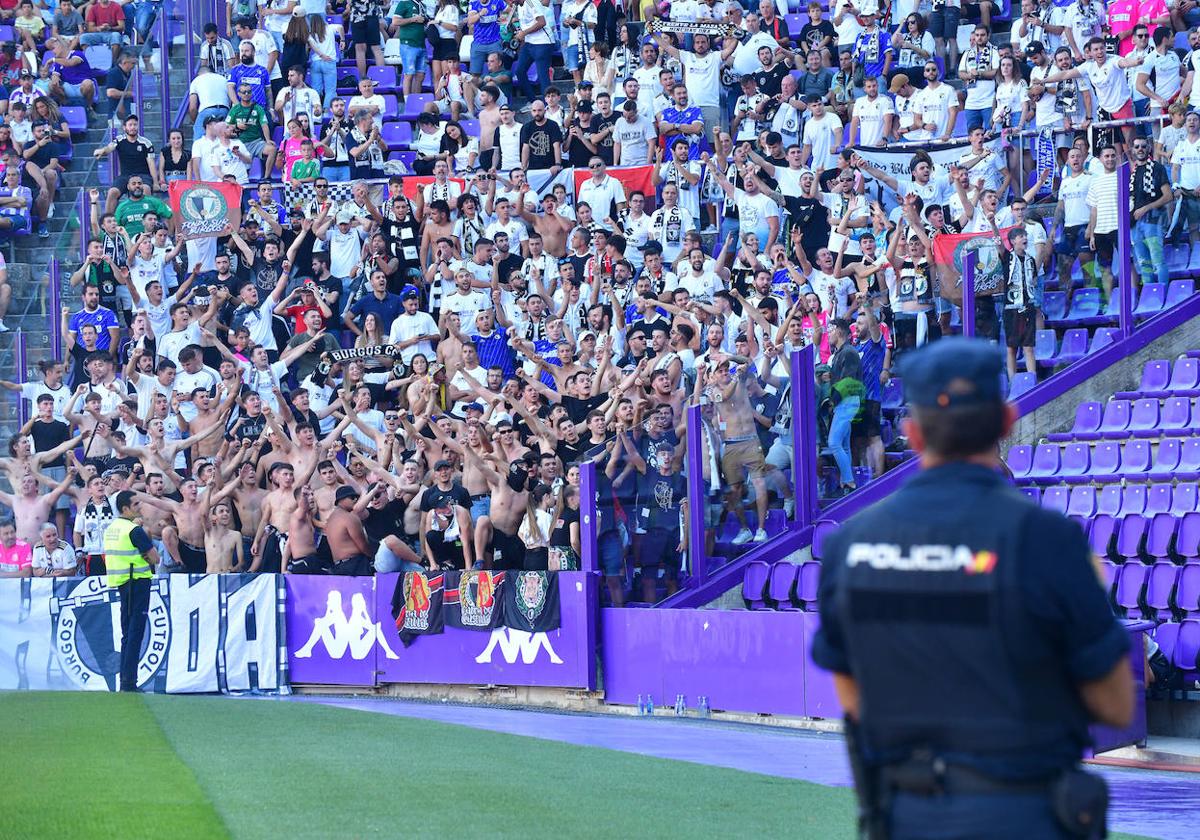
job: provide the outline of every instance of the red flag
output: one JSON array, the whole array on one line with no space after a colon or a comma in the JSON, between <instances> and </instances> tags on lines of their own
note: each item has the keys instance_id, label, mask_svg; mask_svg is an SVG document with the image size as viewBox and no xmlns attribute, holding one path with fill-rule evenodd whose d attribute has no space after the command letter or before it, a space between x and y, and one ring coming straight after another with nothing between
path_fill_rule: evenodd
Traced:
<instances>
[{"instance_id":1,"label":"red flag","mask_svg":"<svg viewBox=\"0 0 1200 840\"><path fill-rule=\"evenodd\" d=\"M205 237L222 235L230 221L231 209L240 207L242 187L236 183L180 180L169 183L169 205L175 217L179 220L180 231L184 236Z\"/></svg>"},{"instance_id":2,"label":"red flag","mask_svg":"<svg viewBox=\"0 0 1200 840\"><path fill-rule=\"evenodd\" d=\"M424 186L435 182L437 176L404 176L402 183L402 189L403 195L411 201L415 199ZM457 183L464 193L466 192L466 184L465 180L457 178L450 178L449 181Z\"/></svg>"},{"instance_id":3,"label":"red flag","mask_svg":"<svg viewBox=\"0 0 1200 840\"><path fill-rule=\"evenodd\" d=\"M932 238L933 260L939 272L941 293L942 297L957 305L962 301L962 275L966 255L973 251L977 256L974 284L976 296L987 296L1002 293L1004 285L1000 253L995 241L995 233L985 232L951 234L939 233ZM1015 225L999 229L999 236L1003 248L1010 248L1006 235Z\"/></svg>"},{"instance_id":4,"label":"red flag","mask_svg":"<svg viewBox=\"0 0 1200 840\"><path fill-rule=\"evenodd\" d=\"M655 204L655 192L652 179L653 165L643 165L628 167L607 167L607 174L621 182L624 188L626 197L635 191L641 191L646 197L646 212L651 212ZM577 168L574 172L574 179L575 195L577 200L580 186L592 176L588 170Z\"/></svg>"}]
</instances>

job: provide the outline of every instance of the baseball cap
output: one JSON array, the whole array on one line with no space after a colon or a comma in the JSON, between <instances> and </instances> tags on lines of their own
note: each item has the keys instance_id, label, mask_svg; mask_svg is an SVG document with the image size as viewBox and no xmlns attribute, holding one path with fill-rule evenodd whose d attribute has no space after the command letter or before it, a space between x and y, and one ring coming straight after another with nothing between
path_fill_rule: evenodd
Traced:
<instances>
[{"instance_id":1,"label":"baseball cap","mask_svg":"<svg viewBox=\"0 0 1200 840\"><path fill-rule=\"evenodd\" d=\"M1025 47L1025 55L1030 57L1045 51L1044 45L1039 41L1032 41Z\"/></svg>"},{"instance_id":2,"label":"baseball cap","mask_svg":"<svg viewBox=\"0 0 1200 840\"><path fill-rule=\"evenodd\" d=\"M476 411L482 414L485 410L484 406L478 402L469 403L465 408L466 411Z\"/></svg>"},{"instance_id":3,"label":"baseball cap","mask_svg":"<svg viewBox=\"0 0 1200 840\"><path fill-rule=\"evenodd\" d=\"M583 101L576 104L576 112L586 112L590 113L593 112L593 107L591 102L587 101Z\"/></svg>"},{"instance_id":4,"label":"baseball cap","mask_svg":"<svg viewBox=\"0 0 1200 840\"><path fill-rule=\"evenodd\" d=\"M440 459L434 464L433 469L435 471L445 468L451 468L452 466L451 462L446 459Z\"/></svg>"},{"instance_id":5,"label":"baseball cap","mask_svg":"<svg viewBox=\"0 0 1200 840\"><path fill-rule=\"evenodd\" d=\"M893 78L888 89L890 93L897 94L902 88L910 83L910 80L906 73L898 73Z\"/></svg>"},{"instance_id":6,"label":"baseball cap","mask_svg":"<svg viewBox=\"0 0 1200 840\"><path fill-rule=\"evenodd\" d=\"M413 285L406 285L401 292L401 299L418 298L420 297L420 293L417 287Z\"/></svg>"},{"instance_id":7,"label":"baseball cap","mask_svg":"<svg viewBox=\"0 0 1200 840\"><path fill-rule=\"evenodd\" d=\"M911 405L927 408L945 408L993 402L1000 403L1005 399L1001 391L1001 374L1004 366L1003 357L995 345L982 340L957 337L950 337L930 344L906 356L900 364L907 402Z\"/></svg>"},{"instance_id":8,"label":"baseball cap","mask_svg":"<svg viewBox=\"0 0 1200 840\"><path fill-rule=\"evenodd\" d=\"M353 220L354 214L348 210L339 210L336 216L336 224L349 224Z\"/></svg>"},{"instance_id":9,"label":"baseball cap","mask_svg":"<svg viewBox=\"0 0 1200 840\"><path fill-rule=\"evenodd\" d=\"M582 89L586 88L590 89L594 87L594 83L588 80L584 80L579 83L578 88Z\"/></svg>"},{"instance_id":10,"label":"baseball cap","mask_svg":"<svg viewBox=\"0 0 1200 840\"><path fill-rule=\"evenodd\" d=\"M512 109L510 105L506 101L506 103L500 105L499 108L500 111L507 111L505 110L511 111Z\"/></svg>"},{"instance_id":11,"label":"baseball cap","mask_svg":"<svg viewBox=\"0 0 1200 840\"><path fill-rule=\"evenodd\" d=\"M359 498L360 494L354 487L347 485L342 485L337 490L335 494L335 504L345 499L355 499Z\"/></svg>"}]
</instances>

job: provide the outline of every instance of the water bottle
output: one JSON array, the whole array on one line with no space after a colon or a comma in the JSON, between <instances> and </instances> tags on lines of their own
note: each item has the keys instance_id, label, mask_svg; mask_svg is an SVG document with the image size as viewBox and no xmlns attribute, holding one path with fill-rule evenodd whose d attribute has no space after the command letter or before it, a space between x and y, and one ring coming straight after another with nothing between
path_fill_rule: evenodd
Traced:
<instances>
[{"instance_id":1,"label":"water bottle","mask_svg":"<svg viewBox=\"0 0 1200 840\"><path fill-rule=\"evenodd\" d=\"M638 716L645 716L646 712L645 700L643 695L639 694L637 698L637 712Z\"/></svg>"},{"instance_id":2,"label":"water bottle","mask_svg":"<svg viewBox=\"0 0 1200 840\"><path fill-rule=\"evenodd\" d=\"M686 712L686 702L684 694L678 694L676 698L674 711L676 716L683 716Z\"/></svg>"},{"instance_id":3,"label":"water bottle","mask_svg":"<svg viewBox=\"0 0 1200 840\"><path fill-rule=\"evenodd\" d=\"M647 716L654 716L654 703L652 695L647 695L646 704L645 708Z\"/></svg>"},{"instance_id":4,"label":"water bottle","mask_svg":"<svg viewBox=\"0 0 1200 840\"><path fill-rule=\"evenodd\" d=\"M701 695L698 699L698 713L701 718L706 718L710 717L711 713L709 706L707 695Z\"/></svg>"}]
</instances>

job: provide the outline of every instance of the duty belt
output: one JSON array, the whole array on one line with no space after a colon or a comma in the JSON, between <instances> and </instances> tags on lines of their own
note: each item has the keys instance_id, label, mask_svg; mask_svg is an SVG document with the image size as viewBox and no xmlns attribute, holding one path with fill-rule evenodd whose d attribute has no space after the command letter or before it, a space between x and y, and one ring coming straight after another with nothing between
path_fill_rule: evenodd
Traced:
<instances>
[{"instance_id":1,"label":"duty belt","mask_svg":"<svg viewBox=\"0 0 1200 840\"><path fill-rule=\"evenodd\" d=\"M950 764L940 757L914 757L900 763L886 766L881 771L881 779L885 789L920 796L931 796L947 794L1049 794L1054 779L1026 782L1019 782L994 778L974 769L958 764Z\"/></svg>"}]
</instances>

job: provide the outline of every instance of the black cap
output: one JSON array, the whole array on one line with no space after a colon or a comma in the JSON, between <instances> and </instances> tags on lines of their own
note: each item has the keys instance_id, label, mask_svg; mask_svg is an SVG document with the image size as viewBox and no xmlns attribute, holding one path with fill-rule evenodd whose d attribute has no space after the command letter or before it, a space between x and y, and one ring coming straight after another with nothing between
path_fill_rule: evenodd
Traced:
<instances>
[{"instance_id":1,"label":"black cap","mask_svg":"<svg viewBox=\"0 0 1200 840\"><path fill-rule=\"evenodd\" d=\"M1029 43L1025 48L1025 56L1032 56L1041 53L1045 51L1044 46L1041 42L1036 40Z\"/></svg>"},{"instance_id":2,"label":"black cap","mask_svg":"<svg viewBox=\"0 0 1200 840\"><path fill-rule=\"evenodd\" d=\"M661 243L656 240L649 240L639 248L645 254L650 254L654 253L659 254L663 254L663 248Z\"/></svg>"},{"instance_id":3,"label":"black cap","mask_svg":"<svg viewBox=\"0 0 1200 840\"><path fill-rule=\"evenodd\" d=\"M433 469L435 471L445 468L451 468L452 466L451 461L444 459L440 459L434 464Z\"/></svg>"},{"instance_id":4,"label":"black cap","mask_svg":"<svg viewBox=\"0 0 1200 840\"><path fill-rule=\"evenodd\" d=\"M576 109L577 112L584 112L593 113L593 107L591 102L586 100L578 103L577 102Z\"/></svg>"},{"instance_id":5,"label":"black cap","mask_svg":"<svg viewBox=\"0 0 1200 840\"><path fill-rule=\"evenodd\" d=\"M345 499L358 499L360 494L354 487L347 485L342 485L337 490L335 494L335 504Z\"/></svg>"},{"instance_id":6,"label":"black cap","mask_svg":"<svg viewBox=\"0 0 1200 840\"><path fill-rule=\"evenodd\" d=\"M1004 366L1002 354L996 346L984 340L950 337L930 344L906 356L900 363L900 375L903 382L905 397L909 405L926 408L940 408L1002 402L1001 376Z\"/></svg>"}]
</instances>

